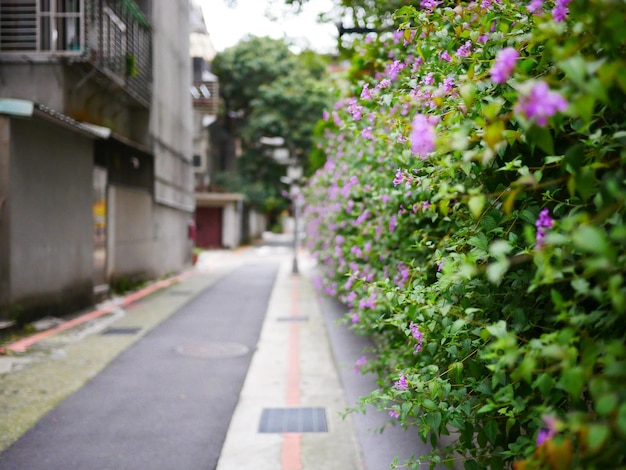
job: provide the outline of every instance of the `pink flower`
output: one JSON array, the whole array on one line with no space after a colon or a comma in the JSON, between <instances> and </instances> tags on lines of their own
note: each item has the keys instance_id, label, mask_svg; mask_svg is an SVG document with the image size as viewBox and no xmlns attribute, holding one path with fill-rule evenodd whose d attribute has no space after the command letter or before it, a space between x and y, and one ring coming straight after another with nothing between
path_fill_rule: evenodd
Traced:
<instances>
[{"instance_id":1,"label":"pink flower","mask_svg":"<svg viewBox=\"0 0 626 470\"><path fill-rule=\"evenodd\" d=\"M409 137L411 142L411 149L414 153L424 160L435 148L435 139L436 135L435 130L435 126L429 120L427 116L417 113L414 118L412 125L412 129Z\"/></svg>"},{"instance_id":2,"label":"pink flower","mask_svg":"<svg viewBox=\"0 0 626 470\"><path fill-rule=\"evenodd\" d=\"M460 47L459 48L455 54L458 57L467 57L471 52L471 48L472 42L468 40L465 44Z\"/></svg>"},{"instance_id":3,"label":"pink flower","mask_svg":"<svg viewBox=\"0 0 626 470\"><path fill-rule=\"evenodd\" d=\"M538 218L535 224L537 229L536 238L536 248L539 249L543 244L546 234L545 228L552 228L554 225L554 220L550 217L548 208L544 208L540 213Z\"/></svg>"},{"instance_id":4,"label":"pink flower","mask_svg":"<svg viewBox=\"0 0 626 470\"><path fill-rule=\"evenodd\" d=\"M532 89L528 95L521 97L515 108L517 112L523 115L528 119L535 119L540 128L547 124L547 119L558 112L562 112L567 109L568 103L566 99L562 97L559 93L550 91L548 85L544 82L538 82Z\"/></svg>"},{"instance_id":5,"label":"pink flower","mask_svg":"<svg viewBox=\"0 0 626 470\"><path fill-rule=\"evenodd\" d=\"M423 78L421 83L425 85L431 85L434 83L433 72L429 73Z\"/></svg>"},{"instance_id":6,"label":"pink flower","mask_svg":"<svg viewBox=\"0 0 626 470\"><path fill-rule=\"evenodd\" d=\"M531 13L537 15L541 14L543 10L543 0L532 0L530 4L527 6L527 10Z\"/></svg>"},{"instance_id":7,"label":"pink flower","mask_svg":"<svg viewBox=\"0 0 626 470\"><path fill-rule=\"evenodd\" d=\"M397 390L405 390L408 388L408 384L406 378L404 374L401 374L398 381L397 380L394 384Z\"/></svg>"},{"instance_id":8,"label":"pink flower","mask_svg":"<svg viewBox=\"0 0 626 470\"><path fill-rule=\"evenodd\" d=\"M559 22L563 22L566 18L569 11L567 6L571 0L556 0L556 4L552 11L554 21Z\"/></svg>"},{"instance_id":9,"label":"pink flower","mask_svg":"<svg viewBox=\"0 0 626 470\"><path fill-rule=\"evenodd\" d=\"M394 178L393 182L394 186L397 186L403 183L401 182L404 182L405 178L405 177L401 169L398 169Z\"/></svg>"},{"instance_id":10,"label":"pink flower","mask_svg":"<svg viewBox=\"0 0 626 470\"><path fill-rule=\"evenodd\" d=\"M395 81L397 79L399 72L405 68L406 68L406 64L398 60L394 60L386 69L386 73L391 81Z\"/></svg>"},{"instance_id":11,"label":"pink flower","mask_svg":"<svg viewBox=\"0 0 626 470\"><path fill-rule=\"evenodd\" d=\"M449 54L448 51L443 51L440 55L439 57L442 59L448 61L449 63L452 59Z\"/></svg>"},{"instance_id":12,"label":"pink flower","mask_svg":"<svg viewBox=\"0 0 626 470\"><path fill-rule=\"evenodd\" d=\"M372 99L372 96L371 91L369 88L369 84L365 83L362 90L360 96L361 99Z\"/></svg>"},{"instance_id":13,"label":"pink flower","mask_svg":"<svg viewBox=\"0 0 626 470\"><path fill-rule=\"evenodd\" d=\"M398 419L400 415L399 414L398 412L394 410L390 410L389 412L389 416L394 419Z\"/></svg>"},{"instance_id":14,"label":"pink flower","mask_svg":"<svg viewBox=\"0 0 626 470\"><path fill-rule=\"evenodd\" d=\"M364 138L362 139L375 140L374 136L372 132L372 127L367 127L362 130L361 135Z\"/></svg>"},{"instance_id":15,"label":"pink flower","mask_svg":"<svg viewBox=\"0 0 626 470\"><path fill-rule=\"evenodd\" d=\"M498 52L494 63L490 71L493 82L500 84L505 83L511 75L515 66L516 61L519 56L519 52L510 46Z\"/></svg>"},{"instance_id":16,"label":"pink flower","mask_svg":"<svg viewBox=\"0 0 626 470\"><path fill-rule=\"evenodd\" d=\"M557 432L556 427L556 418L552 416L546 416L541 417L546 427L542 428L539 432L537 437L536 444L538 446L542 445L546 441L550 439L555 436Z\"/></svg>"},{"instance_id":17,"label":"pink flower","mask_svg":"<svg viewBox=\"0 0 626 470\"><path fill-rule=\"evenodd\" d=\"M410 331L412 336L417 342L417 343L414 350L414 354L416 354L422 350L423 343L423 339L424 335L423 334L420 330L418 325L411 321L410 326Z\"/></svg>"},{"instance_id":18,"label":"pink flower","mask_svg":"<svg viewBox=\"0 0 626 470\"><path fill-rule=\"evenodd\" d=\"M395 231L396 225L396 217L395 215L391 217L389 223L389 232L393 233Z\"/></svg>"},{"instance_id":19,"label":"pink flower","mask_svg":"<svg viewBox=\"0 0 626 470\"><path fill-rule=\"evenodd\" d=\"M390 87L391 85L391 80L387 79L383 79L375 88L377 90Z\"/></svg>"},{"instance_id":20,"label":"pink flower","mask_svg":"<svg viewBox=\"0 0 626 470\"><path fill-rule=\"evenodd\" d=\"M428 0L422 0L420 4L421 7L427 10L431 11L435 9L438 5L442 3L442 1Z\"/></svg>"},{"instance_id":21,"label":"pink flower","mask_svg":"<svg viewBox=\"0 0 626 470\"><path fill-rule=\"evenodd\" d=\"M361 356L356 362L355 368L355 372L358 373L360 372L362 367L364 367L367 363L367 357L365 356Z\"/></svg>"}]
</instances>

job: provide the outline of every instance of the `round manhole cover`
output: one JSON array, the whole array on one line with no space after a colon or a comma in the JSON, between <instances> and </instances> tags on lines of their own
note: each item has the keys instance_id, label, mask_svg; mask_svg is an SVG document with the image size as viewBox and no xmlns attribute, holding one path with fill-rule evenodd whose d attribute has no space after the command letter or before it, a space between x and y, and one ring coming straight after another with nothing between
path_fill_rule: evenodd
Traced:
<instances>
[{"instance_id":1,"label":"round manhole cover","mask_svg":"<svg viewBox=\"0 0 626 470\"><path fill-rule=\"evenodd\" d=\"M175 348L175 351L179 354L186 356L200 358L217 358L236 357L245 355L249 352L249 348L242 344L231 342L196 342L182 345Z\"/></svg>"}]
</instances>

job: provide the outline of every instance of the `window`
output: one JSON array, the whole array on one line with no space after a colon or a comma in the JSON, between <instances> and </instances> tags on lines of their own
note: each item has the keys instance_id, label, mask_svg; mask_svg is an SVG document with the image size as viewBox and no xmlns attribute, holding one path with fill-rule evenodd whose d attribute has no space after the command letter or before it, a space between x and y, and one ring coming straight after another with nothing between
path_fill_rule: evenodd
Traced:
<instances>
[{"instance_id":1,"label":"window","mask_svg":"<svg viewBox=\"0 0 626 470\"><path fill-rule=\"evenodd\" d=\"M0 5L0 52L70 52L81 51L83 42L82 11L83 0L19 0L7 1L3 0Z\"/></svg>"}]
</instances>

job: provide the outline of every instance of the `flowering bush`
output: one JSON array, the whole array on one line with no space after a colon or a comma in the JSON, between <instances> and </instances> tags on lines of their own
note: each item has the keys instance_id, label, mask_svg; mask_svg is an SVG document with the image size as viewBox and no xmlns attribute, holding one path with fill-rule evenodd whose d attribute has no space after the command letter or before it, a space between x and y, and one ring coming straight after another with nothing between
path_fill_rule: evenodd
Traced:
<instances>
[{"instance_id":1,"label":"flowering bush","mask_svg":"<svg viewBox=\"0 0 626 470\"><path fill-rule=\"evenodd\" d=\"M353 64L351 96L339 102L328 115L330 125L324 140L327 162L310 181L305 193L308 249L316 256L323 275L319 286L351 307L347 320L376 340L376 351L356 364L357 371L377 371L381 387L364 400L389 411L390 420L418 428L423 441L432 443L433 452L405 464L417 468L421 462L463 462L464 468L571 469L614 468L626 465L626 202L626 4L619 0L569 0L520 2L488 0L447 6L441 2L424 0L420 6L404 6L395 13L400 27L391 37L367 38Z\"/></svg>"}]
</instances>

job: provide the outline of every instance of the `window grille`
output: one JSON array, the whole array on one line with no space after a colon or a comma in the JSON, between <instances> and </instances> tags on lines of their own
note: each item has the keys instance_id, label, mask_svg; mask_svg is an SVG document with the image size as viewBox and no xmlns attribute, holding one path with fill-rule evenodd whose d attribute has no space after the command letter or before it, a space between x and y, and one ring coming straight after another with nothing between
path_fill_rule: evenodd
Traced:
<instances>
[{"instance_id":1,"label":"window grille","mask_svg":"<svg viewBox=\"0 0 626 470\"><path fill-rule=\"evenodd\" d=\"M75 61L88 62L113 81L144 106L150 106L152 73L151 38L150 23L134 0L0 0L0 54L3 59L15 58L19 60L30 59L47 61L54 57L68 57Z\"/></svg>"},{"instance_id":2,"label":"window grille","mask_svg":"<svg viewBox=\"0 0 626 470\"><path fill-rule=\"evenodd\" d=\"M62 54L81 53L83 46L83 0L3 0L0 4L0 52L54 52Z\"/></svg>"}]
</instances>

